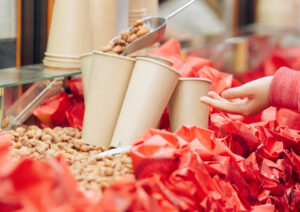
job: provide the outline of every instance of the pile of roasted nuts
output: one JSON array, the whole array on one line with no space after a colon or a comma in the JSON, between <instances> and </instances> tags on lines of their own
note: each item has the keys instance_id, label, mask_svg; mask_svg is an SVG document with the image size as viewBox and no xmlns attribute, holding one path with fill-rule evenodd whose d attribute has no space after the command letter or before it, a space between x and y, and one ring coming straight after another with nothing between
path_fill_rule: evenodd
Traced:
<instances>
[{"instance_id":1,"label":"pile of roasted nuts","mask_svg":"<svg viewBox=\"0 0 300 212\"><path fill-rule=\"evenodd\" d=\"M36 126L22 126L12 130L4 132L9 135L13 140L12 153L12 158L17 158L21 156L28 156L38 160L47 157L55 156L62 154L70 164L70 168L82 189L86 191L94 191L100 194L106 188L113 182L121 177L133 174L131 159L128 153L124 153L119 155L100 157L96 155L107 149L90 145L89 145L80 140L81 136L81 132L74 128L65 128L57 127L53 129L48 128L42 129Z\"/></svg>"},{"instance_id":2,"label":"pile of roasted nuts","mask_svg":"<svg viewBox=\"0 0 300 212\"><path fill-rule=\"evenodd\" d=\"M125 30L121 31L117 39L116 39L112 42L111 42L107 45L101 49L104 52L116 54L122 54L123 51L127 45L131 43L138 38L139 38L146 34L150 31L149 27L141 21L136 21L131 29L132 30Z\"/></svg>"}]
</instances>

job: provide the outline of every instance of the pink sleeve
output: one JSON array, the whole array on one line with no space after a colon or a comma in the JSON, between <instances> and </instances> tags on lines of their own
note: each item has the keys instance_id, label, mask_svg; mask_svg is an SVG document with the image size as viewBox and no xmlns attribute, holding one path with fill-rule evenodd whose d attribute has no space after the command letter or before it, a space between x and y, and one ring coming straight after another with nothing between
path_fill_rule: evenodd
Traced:
<instances>
[{"instance_id":1,"label":"pink sleeve","mask_svg":"<svg viewBox=\"0 0 300 212\"><path fill-rule=\"evenodd\" d=\"M300 112L300 70L299 72L285 67L281 67L275 74L270 87L269 98L270 104L273 106L278 107L282 107L290 109L297 110Z\"/></svg>"}]
</instances>

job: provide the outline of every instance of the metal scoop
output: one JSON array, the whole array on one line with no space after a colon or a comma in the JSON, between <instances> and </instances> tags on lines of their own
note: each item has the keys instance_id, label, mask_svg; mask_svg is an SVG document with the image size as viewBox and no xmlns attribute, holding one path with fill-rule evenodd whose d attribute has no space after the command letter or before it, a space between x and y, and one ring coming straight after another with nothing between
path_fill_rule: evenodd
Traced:
<instances>
[{"instance_id":1,"label":"metal scoop","mask_svg":"<svg viewBox=\"0 0 300 212\"><path fill-rule=\"evenodd\" d=\"M194 2L196 0L191 0L186 3L170 14L166 17L155 17L157 16L151 17L147 17L142 21L149 27L150 31L150 32L139 38L134 41L128 45L127 45L122 54L123 55L128 55L133 53L139 50L152 45L162 40L163 37L165 32L167 22L172 18ZM132 27L128 29L129 30L133 29L132 28ZM116 38L112 39L115 40Z\"/></svg>"}]
</instances>

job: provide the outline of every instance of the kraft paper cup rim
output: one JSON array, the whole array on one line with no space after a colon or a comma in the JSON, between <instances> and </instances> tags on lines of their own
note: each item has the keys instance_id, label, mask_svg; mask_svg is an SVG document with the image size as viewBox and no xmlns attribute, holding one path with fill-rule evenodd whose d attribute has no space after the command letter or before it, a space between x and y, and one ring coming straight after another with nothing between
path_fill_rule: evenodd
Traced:
<instances>
[{"instance_id":1,"label":"kraft paper cup rim","mask_svg":"<svg viewBox=\"0 0 300 212\"><path fill-rule=\"evenodd\" d=\"M50 69L61 70L80 70L80 63L76 64L72 64L77 66L73 67L60 67L59 64L65 63L63 62L55 63L54 67L52 63L54 62L49 62L52 64L47 63L50 61L47 61L43 60L43 66ZM71 63L66 63L69 64Z\"/></svg>"},{"instance_id":2,"label":"kraft paper cup rim","mask_svg":"<svg viewBox=\"0 0 300 212\"><path fill-rule=\"evenodd\" d=\"M81 59L88 56L93 55L93 52L87 52L89 53L85 53L81 55L80 56L79 58Z\"/></svg>"},{"instance_id":3,"label":"kraft paper cup rim","mask_svg":"<svg viewBox=\"0 0 300 212\"><path fill-rule=\"evenodd\" d=\"M79 61L75 60L61 59L46 58L44 58L44 61L55 62L62 62L71 63L78 64L81 62L78 60Z\"/></svg>"},{"instance_id":4,"label":"kraft paper cup rim","mask_svg":"<svg viewBox=\"0 0 300 212\"><path fill-rule=\"evenodd\" d=\"M145 16L146 18L146 13L142 13L144 14L130 14L128 17L128 19L138 19L136 20L143 19Z\"/></svg>"},{"instance_id":5,"label":"kraft paper cup rim","mask_svg":"<svg viewBox=\"0 0 300 212\"><path fill-rule=\"evenodd\" d=\"M68 58L56 57L46 56L43 58L47 60L58 61L66 61L79 62L80 60L80 58Z\"/></svg>"},{"instance_id":6,"label":"kraft paper cup rim","mask_svg":"<svg viewBox=\"0 0 300 212\"><path fill-rule=\"evenodd\" d=\"M138 57L151 58L149 59L154 58L155 58L163 60L165 60L165 61L170 63L173 64L173 62L171 60L164 57L154 55L146 54L141 54L139 55L131 55L131 57L138 58Z\"/></svg>"},{"instance_id":7,"label":"kraft paper cup rim","mask_svg":"<svg viewBox=\"0 0 300 212\"><path fill-rule=\"evenodd\" d=\"M176 70L170 66L167 65L161 62L157 61L153 59L151 59L144 57L138 57L137 56L136 61L141 60L148 62L150 62L163 66L165 68L170 70L171 71L172 71L178 75L181 76L181 74Z\"/></svg>"},{"instance_id":8,"label":"kraft paper cup rim","mask_svg":"<svg viewBox=\"0 0 300 212\"><path fill-rule=\"evenodd\" d=\"M129 15L134 14L142 14L146 13L147 10L142 10L144 11L131 11L130 10Z\"/></svg>"},{"instance_id":9,"label":"kraft paper cup rim","mask_svg":"<svg viewBox=\"0 0 300 212\"><path fill-rule=\"evenodd\" d=\"M191 78L185 77L187 78L179 78L179 81L199 81L206 82L210 84L212 83L212 81L208 79L204 78Z\"/></svg>"},{"instance_id":10,"label":"kraft paper cup rim","mask_svg":"<svg viewBox=\"0 0 300 212\"><path fill-rule=\"evenodd\" d=\"M132 16L145 15L146 13L147 12L143 12L139 13L131 13L128 15L129 17Z\"/></svg>"},{"instance_id":11,"label":"kraft paper cup rim","mask_svg":"<svg viewBox=\"0 0 300 212\"><path fill-rule=\"evenodd\" d=\"M93 50L93 54L98 55L112 56L113 57L125 60L133 61L137 61L134 59L129 57L116 54L108 53L95 50L94 52Z\"/></svg>"},{"instance_id":12,"label":"kraft paper cup rim","mask_svg":"<svg viewBox=\"0 0 300 212\"><path fill-rule=\"evenodd\" d=\"M70 58L79 59L79 56L69 55L57 54L53 53L45 52L45 55L51 57L57 57L66 58Z\"/></svg>"},{"instance_id":13,"label":"kraft paper cup rim","mask_svg":"<svg viewBox=\"0 0 300 212\"><path fill-rule=\"evenodd\" d=\"M129 12L130 13L134 12L132 13L141 12L147 11L147 8L141 8L139 9L130 9Z\"/></svg>"},{"instance_id":14,"label":"kraft paper cup rim","mask_svg":"<svg viewBox=\"0 0 300 212\"><path fill-rule=\"evenodd\" d=\"M146 17L145 15L139 15L135 16L131 16L128 18L129 22L135 22L140 20Z\"/></svg>"}]
</instances>

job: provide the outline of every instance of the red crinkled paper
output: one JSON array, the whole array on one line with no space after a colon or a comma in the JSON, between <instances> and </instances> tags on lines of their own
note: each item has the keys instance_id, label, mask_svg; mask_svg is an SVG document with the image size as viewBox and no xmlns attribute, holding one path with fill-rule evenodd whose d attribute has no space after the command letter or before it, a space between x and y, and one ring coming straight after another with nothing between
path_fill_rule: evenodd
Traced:
<instances>
[{"instance_id":1,"label":"red crinkled paper","mask_svg":"<svg viewBox=\"0 0 300 212\"><path fill-rule=\"evenodd\" d=\"M79 79L68 80L67 84L73 94L68 94L64 92L60 92L58 95L52 97L47 100L40 106L35 109L33 113L41 122L42 127L51 127L60 126L65 127L70 126L75 128L82 129L83 120L84 112L83 87L81 78L77 78Z\"/></svg>"},{"instance_id":2,"label":"red crinkled paper","mask_svg":"<svg viewBox=\"0 0 300 212\"><path fill-rule=\"evenodd\" d=\"M166 204L171 205L178 211L276 211L295 211L300 210L300 189L299 185L300 157L289 148L284 148L284 145L277 145L277 142L283 142L290 139L291 132L280 139L276 134L267 133L269 125L263 123L256 125L249 124L240 128L242 132L246 126L249 131L254 131L258 138L262 139L260 145L253 148L248 156L244 157L234 153L235 149L230 150L226 142L234 133L238 133L238 129L228 134L226 139L217 139L212 131L195 127L188 127L184 126L175 133L151 129L138 137L131 150L134 171L137 179L134 184L135 190L127 190L128 194L122 192L122 198L118 191L118 182L104 193L104 200L108 194L110 199L117 199L121 202L129 200L131 206L142 192L145 197L145 202L149 202L151 197L158 196L163 197ZM240 125L238 121L226 120L226 125ZM253 138L245 138L245 143L250 146ZM136 192L136 187L142 183L143 185L140 192ZM300 146L296 143L287 147ZM264 157L266 153L270 154L270 158ZM140 211L152 211L144 208ZM123 183L122 188L128 185ZM127 210L114 210L118 212ZM137 208L131 208L132 212Z\"/></svg>"},{"instance_id":3,"label":"red crinkled paper","mask_svg":"<svg viewBox=\"0 0 300 212\"><path fill-rule=\"evenodd\" d=\"M155 50L151 52L151 55L164 57L170 59L173 63L173 68L177 69L176 70L180 69L183 64L182 56L181 51L180 43L176 40L175 39L171 39L166 42L166 43Z\"/></svg>"},{"instance_id":4,"label":"red crinkled paper","mask_svg":"<svg viewBox=\"0 0 300 212\"><path fill-rule=\"evenodd\" d=\"M273 74L281 67L287 67L296 70L300 70L300 61L299 57L300 53L300 47L296 46L291 47L283 48L279 46L276 46L266 57L259 66L253 69L248 71L240 76L240 79L244 82L252 81L261 77L274 75Z\"/></svg>"},{"instance_id":5,"label":"red crinkled paper","mask_svg":"<svg viewBox=\"0 0 300 212\"><path fill-rule=\"evenodd\" d=\"M179 70L179 73L181 73L181 76L184 77L199 77L198 71L204 67L209 67L213 68L213 65L211 61L203 58L191 56L188 56Z\"/></svg>"},{"instance_id":6,"label":"red crinkled paper","mask_svg":"<svg viewBox=\"0 0 300 212\"><path fill-rule=\"evenodd\" d=\"M59 126L67 126L67 120L65 112L70 107L71 103L67 93L61 92L57 95L52 97L47 100L40 106L34 110L33 115L34 115L38 118L46 125L50 127Z\"/></svg>"},{"instance_id":7,"label":"red crinkled paper","mask_svg":"<svg viewBox=\"0 0 300 212\"><path fill-rule=\"evenodd\" d=\"M71 127L77 128L81 130L82 129L82 125L84 116L85 107L84 102L77 102L72 105L66 110L66 116L69 123Z\"/></svg>"},{"instance_id":8,"label":"red crinkled paper","mask_svg":"<svg viewBox=\"0 0 300 212\"><path fill-rule=\"evenodd\" d=\"M68 80L67 83L68 87L69 87L73 94L74 94L75 98L79 98L78 102L79 101L82 101L84 97L83 88L82 79L80 78L76 78L78 79Z\"/></svg>"},{"instance_id":9,"label":"red crinkled paper","mask_svg":"<svg viewBox=\"0 0 300 212\"><path fill-rule=\"evenodd\" d=\"M208 66L206 66L204 67L198 71L197 76L201 78L206 78L211 80L212 82L211 87L211 91L215 91L216 93L220 94L225 90L229 88L238 86L241 84L233 78L233 76L229 74L220 72L213 68Z\"/></svg>"}]
</instances>

